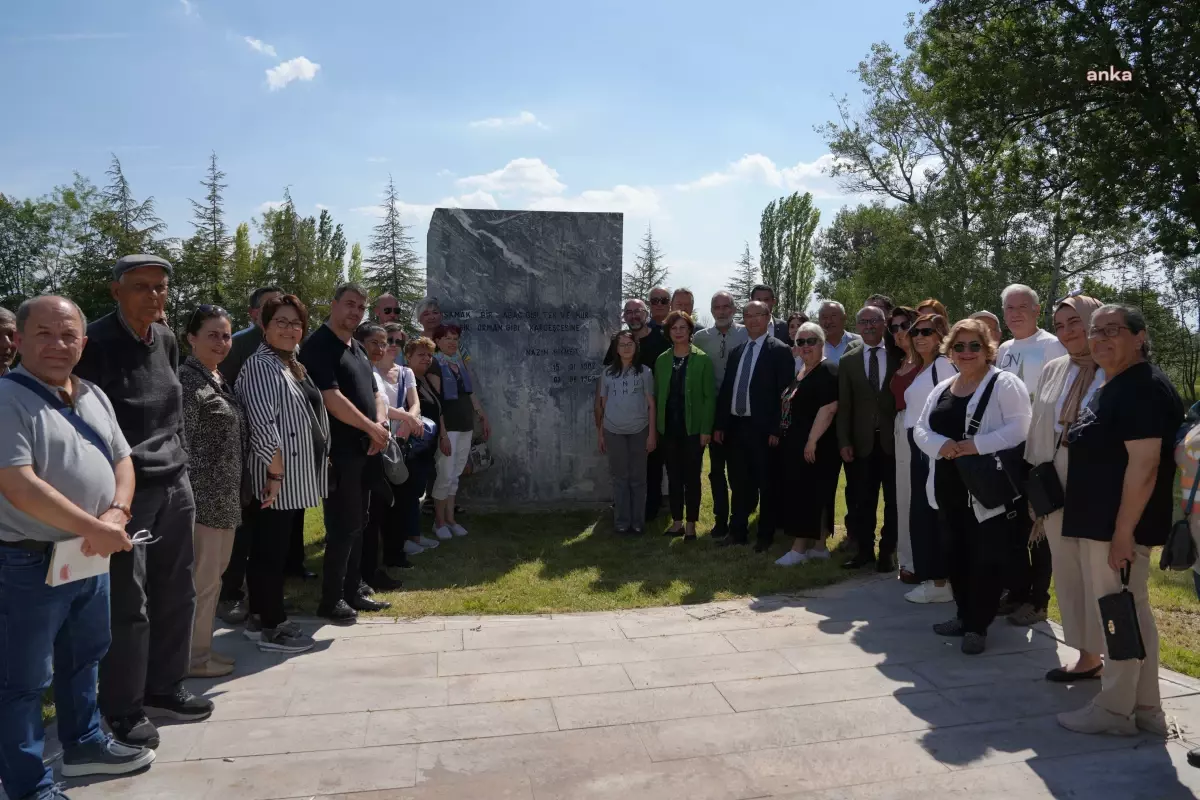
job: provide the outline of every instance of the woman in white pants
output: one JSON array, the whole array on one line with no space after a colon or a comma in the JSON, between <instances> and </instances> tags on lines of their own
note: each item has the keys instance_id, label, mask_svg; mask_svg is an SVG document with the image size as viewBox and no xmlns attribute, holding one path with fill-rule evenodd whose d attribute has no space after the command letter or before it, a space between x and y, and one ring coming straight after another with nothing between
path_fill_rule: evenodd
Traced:
<instances>
[{"instance_id":1,"label":"woman in white pants","mask_svg":"<svg viewBox=\"0 0 1200 800\"><path fill-rule=\"evenodd\" d=\"M466 536L468 531L455 521L455 500L460 478L469 458L474 427L474 415L478 414L482 422L484 439L490 438L490 425L476 394L472 376L459 351L460 326L442 323L435 331L436 362L428 373L429 382L442 399L442 415L445 423L440 435L442 441L448 444L449 454L444 447L439 447L436 457L436 476L432 490L435 506L435 536L444 540L456 536Z\"/></svg>"},{"instance_id":2,"label":"woman in white pants","mask_svg":"<svg viewBox=\"0 0 1200 800\"><path fill-rule=\"evenodd\" d=\"M910 493L910 457L905 420L905 390L918 375L921 361L911 350L909 339L909 330L917 315L914 309L901 306L891 312L888 329L903 360L889 383L889 387L895 398L897 412L894 427L896 480L897 536L897 554L899 566L899 579L905 584L915 584L919 582L915 575L909 521Z\"/></svg>"}]
</instances>

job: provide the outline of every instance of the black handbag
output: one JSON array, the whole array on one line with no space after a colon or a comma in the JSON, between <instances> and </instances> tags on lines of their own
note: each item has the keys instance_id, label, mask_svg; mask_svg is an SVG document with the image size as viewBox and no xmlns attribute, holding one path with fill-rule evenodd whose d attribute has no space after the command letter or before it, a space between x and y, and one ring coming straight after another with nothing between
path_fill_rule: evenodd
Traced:
<instances>
[{"instance_id":1,"label":"black handbag","mask_svg":"<svg viewBox=\"0 0 1200 800\"><path fill-rule=\"evenodd\" d=\"M1029 504L1037 518L1046 517L1065 506L1065 491L1054 464L1054 460L1061 445L1062 436L1060 436L1050 460L1034 466L1029 470L1026 491Z\"/></svg>"},{"instance_id":2,"label":"black handbag","mask_svg":"<svg viewBox=\"0 0 1200 800\"><path fill-rule=\"evenodd\" d=\"M986 508L1007 507L1010 518L1016 515L1014 507L1023 494L1024 444L989 454L979 454L959 457L954 460L960 475L968 491L979 504ZM972 437L979 429L983 415L989 402L998 374L993 376L985 388L973 416L966 426L965 437Z\"/></svg>"},{"instance_id":3,"label":"black handbag","mask_svg":"<svg viewBox=\"0 0 1200 800\"><path fill-rule=\"evenodd\" d=\"M1189 520L1193 509L1198 486L1200 486L1200 473L1194 478L1185 515L1173 525L1160 555L1160 569L1179 571L1191 568L1196 562L1199 555L1191 532Z\"/></svg>"},{"instance_id":4,"label":"black handbag","mask_svg":"<svg viewBox=\"0 0 1200 800\"><path fill-rule=\"evenodd\" d=\"M1121 591L1101 597L1098 601L1107 644L1108 658L1112 660L1143 660L1146 655L1137 615L1134 596L1128 589L1131 568L1127 561L1120 571L1122 586Z\"/></svg>"}]
</instances>

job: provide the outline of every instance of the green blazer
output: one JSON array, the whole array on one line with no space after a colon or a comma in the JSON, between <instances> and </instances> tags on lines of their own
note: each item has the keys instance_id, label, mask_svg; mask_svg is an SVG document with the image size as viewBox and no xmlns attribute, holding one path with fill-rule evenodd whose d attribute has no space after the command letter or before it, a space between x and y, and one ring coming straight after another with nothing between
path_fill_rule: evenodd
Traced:
<instances>
[{"instance_id":1,"label":"green blazer","mask_svg":"<svg viewBox=\"0 0 1200 800\"><path fill-rule=\"evenodd\" d=\"M693 343L686 369L684 390L685 404L685 422L688 435L711 435L716 409L716 392L713 365L710 357ZM673 366L673 348L669 348L657 358L655 366L655 398L657 409L657 429L659 434L665 434L667 403Z\"/></svg>"}]
</instances>

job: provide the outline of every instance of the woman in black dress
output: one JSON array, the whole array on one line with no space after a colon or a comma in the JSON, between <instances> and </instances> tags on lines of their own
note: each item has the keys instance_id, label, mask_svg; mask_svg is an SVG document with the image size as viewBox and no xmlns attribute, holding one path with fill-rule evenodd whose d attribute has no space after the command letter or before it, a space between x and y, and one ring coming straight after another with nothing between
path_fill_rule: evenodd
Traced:
<instances>
[{"instance_id":1,"label":"woman in black dress","mask_svg":"<svg viewBox=\"0 0 1200 800\"><path fill-rule=\"evenodd\" d=\"M801 361L796 377L782 396L781 446L786 485L810 497L829 497L835 492L841 462L833 422L838 406L838 365L824 357L824 330L815 323L805 322L798 329L795 340ZM774 563L781 566L791 566L811 560L826 560L830 558L822 528L822 503L802 503L795 505L784 526L787 533L796 537L791 550Z\"/></svg>"}]
</instances>

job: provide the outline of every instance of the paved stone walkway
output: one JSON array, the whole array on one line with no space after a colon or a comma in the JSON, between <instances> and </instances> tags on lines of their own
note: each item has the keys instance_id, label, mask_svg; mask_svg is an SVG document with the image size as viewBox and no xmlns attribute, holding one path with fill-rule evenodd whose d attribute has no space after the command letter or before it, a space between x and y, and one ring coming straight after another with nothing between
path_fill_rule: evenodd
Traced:
<instances>
[{"instance_id":1,"label":"paved stone walkway","mask_svg":"<svg viewBox=\"0 0 1200 800\"><path fill-rule=\"evenodd\" d=\"M146 774L70 787L77 800L257 800L323 797L344 800L738 800L762 797L852 800L963 796L978 800L1021 798L1192 798L1200 787L1200 770L1186 765L1186 743L1077 735L1057 727L1053 714L1083 705L1096 686L1060 687L1041 680L1045 670L1071 654L1045 625L1034 631L996 623L983 657L964 657L954 642L934 636L928 625L947 616L950 606L920 607L904 602L898 581L883 579L840 585L808 596L610 613L365 622L351 628L317 627L318 649L289 659L261 654L236 631L222 632L218 646L239 657L239 673L227 680L191 683L215 699L217 711L208 723L164 726L158 760ZM1200 732L1200 682L1164 672L1162 686L1168 707L1189 730Z\"/></svg>"}]
</instances>

